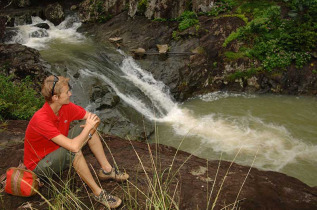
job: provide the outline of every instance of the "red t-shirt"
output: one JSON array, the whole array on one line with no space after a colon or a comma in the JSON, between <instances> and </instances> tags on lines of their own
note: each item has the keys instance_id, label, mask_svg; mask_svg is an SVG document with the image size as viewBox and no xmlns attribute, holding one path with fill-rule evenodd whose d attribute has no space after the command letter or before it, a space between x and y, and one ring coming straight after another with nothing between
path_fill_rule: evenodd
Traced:
<instances>
[{"instance_id":1,"label":"red t-shirt","mask_svg":"<svg viewBox=\"0 0 317 210\"><path fill-rule=\"evenodd\" d=\"M70 123L75 120L80 120L85 116L86 112L83 108L70 102L69 104L63 105L59 111L58 117L56 116L51 108L47 102L46 102L41 109L36 112L30 121L26 130L24 144L24 163L27 168L31 170L35 169L39 161L45 157L45 156L61 147L52 141L51 139L61 134L67 136L68 134Z\"/></svg>"}]
</instances>

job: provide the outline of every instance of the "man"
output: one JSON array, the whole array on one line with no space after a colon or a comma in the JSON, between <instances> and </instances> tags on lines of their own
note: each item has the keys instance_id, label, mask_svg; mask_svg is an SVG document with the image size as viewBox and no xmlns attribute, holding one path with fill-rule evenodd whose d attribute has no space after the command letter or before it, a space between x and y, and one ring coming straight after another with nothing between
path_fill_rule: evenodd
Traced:
<instances>
[{"instance_id":1,"label":"man","mask_svg":"<svg viewBox=\"0 0 317 210\"><path fill-rule=\"evenodd\" d=\"M77 173L93 192L95 200L110 208L117 208L121 203L121 199L115 196L108 194L97 185L89 169L84 156L81 151L82 146L87 142L91 150L102 168L98 172L98 176L100 180L113 179L117 181L124 181L130 178L128 174L119 172L110 165L106 157L99 137L96 132L92 135L94 128L98 124L100 120L96 115L86 111L81 107L70 102L71 93L69 83L69 79L61 76L58 77L54 75L46 78L42 86L42 94L46 101L42 108L36 112L30 121L26 131L24 145L24 163L27 168L34 171L38 176L49 178L54 174L58 174L63 170L72 164ZM83 129L77 128L79 136L75 132L69 132L69 126L72 121L81 119L86 120Z\"/></svg>"}]
</instances>

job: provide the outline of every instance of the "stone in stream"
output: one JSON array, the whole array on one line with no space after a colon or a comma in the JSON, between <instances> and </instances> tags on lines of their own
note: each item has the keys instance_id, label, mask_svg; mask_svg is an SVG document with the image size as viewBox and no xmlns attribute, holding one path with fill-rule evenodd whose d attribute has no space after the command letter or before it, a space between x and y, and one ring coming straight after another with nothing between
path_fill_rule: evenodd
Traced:
<instances>
[{"instance_id":1,"label":"stone in stream","mask_svg":"<svg viewBox=\"0 0 317 210\"><path fill-rule=\"evenodd\" d=\"M46 23L39 23L33 26L36 26L34 27L42 28L47 30L51 27Z\"/></svg>"},{"instance_id":2,"label":"stone in stream","mask_svg":"<svg viewBox=\"0 0 317 210\"><path fill-rule=\"evenodd\" d=\"M40 29L36 31L35 31L30 34L30 37L40 38L43 37L48 37L49 36L48 32L44 29Z\"/></svg>"},{"instance_id":3,"label":"stone in stream","mask_svg":"<svg viewBox=\"0 0 317 210\"><path fill-rule=\"evenodd\" d=\"M64 12L62 6L58 3L53 3L55 4L50 4L46 7L44 12L47 19L55 25L57 25L61 23L64 19L65 17Z\"/></svg>"},{"instance_id":4,"label":"stone in stream","mask_svg":"<svg viewBox=\"0 0 317 210\"><path fill-rule=\"evenodd\" d=\"M134 50L132 50L133 54L133 56L135 59L139 59L144 58L145 54L145 52L146 52L144 48L138 48Z\"/></svg>"}]
</instances>

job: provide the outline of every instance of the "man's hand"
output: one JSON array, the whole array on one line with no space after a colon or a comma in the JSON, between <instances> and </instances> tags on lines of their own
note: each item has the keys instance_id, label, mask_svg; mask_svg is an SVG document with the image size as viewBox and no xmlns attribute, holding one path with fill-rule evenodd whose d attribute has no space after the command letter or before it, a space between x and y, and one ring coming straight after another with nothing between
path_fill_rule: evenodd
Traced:
<instances>
[{"instance_id":1,"label":"man's hand","mask_svg":"<svg viewBox=\"0 0 317 210\"><path fill-rule=\"evenodd\" d=\"M96 114L88 113L88 118L87 116L85 127L87 126L91 129L90 130L94 129L93 130L94 133L97 128L100 122L100 119ZM90 132L92 136L93 133Z\"/></svg>"}]
</instances>

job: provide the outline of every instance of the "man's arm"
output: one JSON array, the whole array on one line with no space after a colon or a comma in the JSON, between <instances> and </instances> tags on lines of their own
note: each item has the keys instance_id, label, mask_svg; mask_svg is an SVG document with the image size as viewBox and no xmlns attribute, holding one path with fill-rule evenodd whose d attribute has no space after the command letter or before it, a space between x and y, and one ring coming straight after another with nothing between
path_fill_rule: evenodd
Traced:
<instances>
[{"instance_id":1,"label":"man's arm","mask_svg":"<svg viewBox=\"0 0 317 210\"><path fill-rule=\"evenodd\" d=\"M80 134L76 137L72 139L69 138L61 134L53 138L52 137L52 141L68 150L72 152L76 152L80 151L80 150L88 138L88 135L91 129L99 122L99 117L94 114L92 114L88 112L87 111L85 116L86 118L86 123L84 128Z\"/></svg>"},{"instance_id":2,"label":"man's arm","mask_svg":"<svg viewBox=\"0 0 317 210\"><path fill-rule=\"evenodd\" d=\"M86 120L87 119L90 112L86 111L86 113L82 120Z\"/></svg>"}]
</instances>

